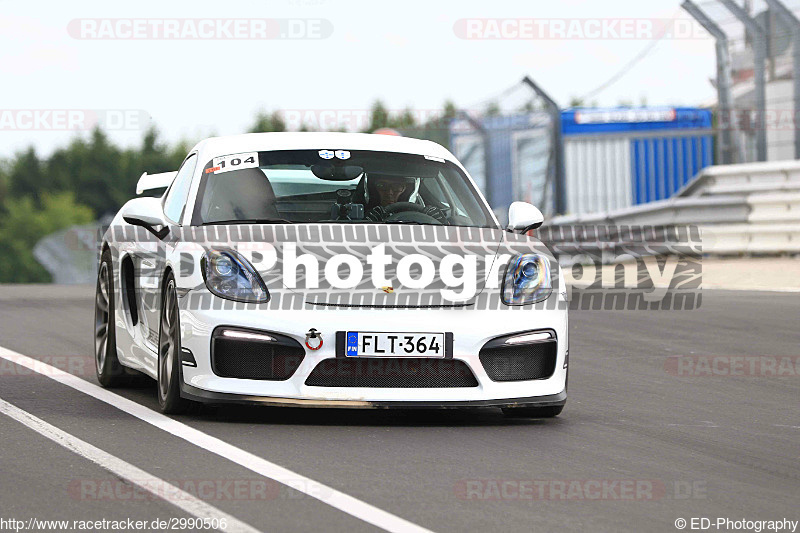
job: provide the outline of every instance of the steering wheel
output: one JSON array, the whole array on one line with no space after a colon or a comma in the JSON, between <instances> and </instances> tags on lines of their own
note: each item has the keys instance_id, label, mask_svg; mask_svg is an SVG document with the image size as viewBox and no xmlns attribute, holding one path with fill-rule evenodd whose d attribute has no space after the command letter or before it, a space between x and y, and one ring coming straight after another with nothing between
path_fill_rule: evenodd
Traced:
<instances>
[{"instance_id":1,"label":"steering wheel","mask_svg":"<svg viewBox=\"0 0 800 533\"><path fill-rule=\"evenodd\" d=\"M400 221L401 222L417 222L427 224L432 224L441 225L442 221L428 213L429 208L413 202L398 202L388 206L383 210L386 215L384 220L388 222Z\"/></svg>"},{"instance_id":2,"label":"steering wheel","mask_svg":"<svg viewBox=\"0 0 800 533\"><path fill-rule=\"evenodd\" d=\"M390 215L403 212L423 212L425 208L421 205L413 202L396 202L384 208L385 212Z\"/></svg>"}]
</instances>

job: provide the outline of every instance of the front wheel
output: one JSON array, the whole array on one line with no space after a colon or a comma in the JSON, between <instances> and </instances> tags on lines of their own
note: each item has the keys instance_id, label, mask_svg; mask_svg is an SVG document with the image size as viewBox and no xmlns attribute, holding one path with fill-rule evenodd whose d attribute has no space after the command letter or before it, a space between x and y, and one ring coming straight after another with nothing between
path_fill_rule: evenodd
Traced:
<instances>
[{"instance_id":1,"label":"front wheel","mask_svg":"<svg viewBox=\"0 0 800 533\"><path fill-rule=\"evenodd\" d=\"M174 278L171 273L167 279L162 298L162 305L159 330L158 375L158 399L161 411L167 414L178 414L186 412L191 405L190 401L180 396L181 365L180 356L180 321L178 304Z\"/></svg>"},{"instance_id":2,"label":"front wheel","mask_svg":"<svg viewBox=\"0 0 800 533\"><path fill-rule=\"evenodd\" d=\"M505 415L509 417L526 418L552 418L557 416L563 411L564 405L558 406L528 407L523 407L503 408L502 410Z\"/></svg>"}]
</instances>

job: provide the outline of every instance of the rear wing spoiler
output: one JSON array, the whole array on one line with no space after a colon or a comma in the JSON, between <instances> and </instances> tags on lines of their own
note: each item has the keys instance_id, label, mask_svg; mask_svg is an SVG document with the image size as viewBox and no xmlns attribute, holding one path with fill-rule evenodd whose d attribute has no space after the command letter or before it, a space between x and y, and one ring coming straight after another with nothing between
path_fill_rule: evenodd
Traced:
<instances>
[{"instance_id":1,"label":"rear wing spoiler","mask_svg":"<svg viewBox=\"0 0 800 533\"><path fill-rule=\"evenodd\" d=\"M149 174L146 172L142 174L137 183L136 190L136 194L139 195L146 191L169 187L177 174L177 171L173 171L155 174Z\"/></svg>"}]
</instances>

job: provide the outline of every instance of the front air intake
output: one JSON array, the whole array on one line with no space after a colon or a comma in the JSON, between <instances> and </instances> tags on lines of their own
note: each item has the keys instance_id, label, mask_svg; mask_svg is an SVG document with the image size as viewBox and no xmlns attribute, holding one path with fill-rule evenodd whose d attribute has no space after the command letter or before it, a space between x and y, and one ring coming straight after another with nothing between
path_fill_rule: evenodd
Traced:
<instances>
[{"instance_id":1,"label":"front air intake","mask_svg":"<svg viewBox=\"0 0 800 533\"><path fill-rule=\"evenodd\" d=\"M295 340L286 336L268 332L226 328L216 328L212 335L211 348L211 359L213 372L218 376L232 378L279 381L289 379L301 364L305 355L305 349Z\"/></svg>"},{"instance_id":2,"label":"front air intake","mask_svg":"<svg viewBox=\"0 0 800 533\"><path fill-rule=\"evenodd\" d=\"M553 334L543 340L535 340L515 343L514 339L524 339L521 334L514 337L507 337L493 340L486 343L479 353L479 358L490 380L501 382L534 380L550 378L555 372L557 356L557 341Z\"/></svg>"},{"instance_id":3,"label":"front air intake","mask_svg":"<svg viewBox=\"0 0 800 533\"><path fill-rule=\"evenodd\" d=\"M441 388L474 387L478 386L477 380L467 364L461 360L449 359L380 357L382 358L339 358L322 360L314 369L304 383L309 386L332 387L416 388Z\"/></svg>"}]
</instances>

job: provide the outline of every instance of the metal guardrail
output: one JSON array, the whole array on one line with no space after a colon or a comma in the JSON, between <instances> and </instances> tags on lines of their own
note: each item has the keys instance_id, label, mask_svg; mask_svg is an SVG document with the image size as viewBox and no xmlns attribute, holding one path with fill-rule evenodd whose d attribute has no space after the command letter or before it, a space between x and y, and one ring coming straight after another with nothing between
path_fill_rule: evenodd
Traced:
<instances>
[{"instance_id":1,"label":"metal guardrail","mask_svg":"<svg viewBox=\"0 0 800 533\"><path fill-rule=\"evenodd\" d=\"M776 254L800 252L800 161L779 161L707 167L674 198L610 212L556 217L545 224L554 227L580 224L617 225L628 226L697 225L703 237L703 253L720 255L741 254Z\"/></svg>"},{"instance_id":2,"label":"metal guardrail","mask_svg":"<svg viewBox=\"0 0 800 533\"><path fill-rule=\"evenodd\" d=\"M676 195L679 197L696 196L705 196L719 194L747 193L765 191L800 190L800 161L784 161L713 166L704 169Z\"/></svg>"},{"instance_id":3,"label":"metal guardrail","mask_svg":"<svg viewBox=\"0 0 800 533\"><path fill-rule=\"evenodd\" d=\"M744 253L755 254L771 254L794 253L800 252L800 222L791 224L751 224L704 226L699 226L703 239L703 252L720 255L740 254Z\"/></svg>"},{"instance_id":4,"label":"metal guardrail","mask_svg":"<svg viewBox=\"0 0 800 533\"><path fill-rule=\"evenodd\" d=\"M91 284L96 280L98 264L98 248L97 237L101 228L99 223L85 225L73 226L49 235L38 241L33 250L34 256L53 277L53 282L57 284Z\"/></svg>"},{"instance_id":5,"label":"metal guardrail","mask_svg":"<svg viewBox=\"0 0 800 533\"><path fill-rule=\"evenodd\" d=\"M553 218L547 225L557 226L577 224L642 225L688 224L709 223L745 222L750 212L749 207L743 204L741 197L733 195L707 198L673 198L608 212L582 215L569 215Z\"/></svg>"}]
</instances>

